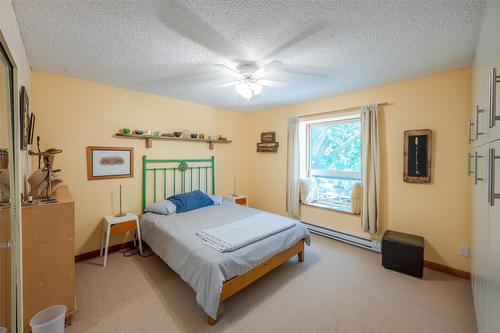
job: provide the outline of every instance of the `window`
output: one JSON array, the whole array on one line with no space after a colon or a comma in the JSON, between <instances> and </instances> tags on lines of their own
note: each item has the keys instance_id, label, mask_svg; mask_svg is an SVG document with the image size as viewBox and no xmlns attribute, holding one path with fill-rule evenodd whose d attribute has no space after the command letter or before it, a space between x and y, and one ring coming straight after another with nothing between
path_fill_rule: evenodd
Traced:
<instances>
[{"instance_id":1,"label":"window","mask_svg":"<svg viewBox=\"0 0 500 333\"><path fill-rule=\"evenodd\" d=\"M359 117L351 118L345 119L337 119L325 121L319 121L308 123L306 127L307 146L306 167L307 173L309 177L314 177L316 181L318 194L316 204L347 211L351 211L351 194L354 184L361 181L361 126Z\"/></svg>"}]
</instances>

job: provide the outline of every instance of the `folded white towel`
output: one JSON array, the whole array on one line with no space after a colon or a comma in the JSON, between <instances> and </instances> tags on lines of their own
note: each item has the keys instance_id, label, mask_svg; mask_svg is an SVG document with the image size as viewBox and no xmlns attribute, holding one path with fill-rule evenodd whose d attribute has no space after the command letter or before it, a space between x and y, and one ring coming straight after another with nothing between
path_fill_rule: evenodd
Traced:
<instances>
[{"instance_id":1,"label":"folded white towel","mask_svg":"<svg viewBox=\"0 0 500 333\"><path fill-rule=\"evenodd\" d=\"M213 248L221 252L230 252L267 237L292 227L296 224L295 220L281 216L264 213L261 213L215 228L203 230L196 233L202 239L204 244Z\"/></svg>"}]
</instances>

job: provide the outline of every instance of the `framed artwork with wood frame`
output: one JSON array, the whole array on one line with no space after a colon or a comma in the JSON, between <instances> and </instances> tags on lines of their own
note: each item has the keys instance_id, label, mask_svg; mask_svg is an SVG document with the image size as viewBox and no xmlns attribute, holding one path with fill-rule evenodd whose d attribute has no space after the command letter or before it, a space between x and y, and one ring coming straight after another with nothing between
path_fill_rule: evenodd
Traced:
<instances>
[{"instance_id":1,"label":"framed artwork with wood frame","mask_svg":"<svg viewBox=\"0 0 500 333\"><path fill-rule=\"evenodd\" d=\"M86 150L87 156L87 176L88 180L95 180L119 178L132 178L134 175L134 149L131 147L112 147L88 146Z\"/></svg>"},{"instance_id":2,"label":"framed artwork with wood frame","mask_svg":"<svg viewBox=\"0 0 500 333\"><path fill-rule=\"evenodd\" d=\"M28 143L30 146L33 142L33 140L35 125L36 117L34 113L31 113L30 116L28 136Z\"/></svg>"},{"instance_id":3,"label":"framed artwork with wood frame","mask_svg":"<svg viewBox=\"0 0 500 333\"><path fill-rule=\"evenodd\" d=\"M431 166L432 144L432 130L426 129L422 129L420 130L408 130L404 132L404 172L403 181L411 183L431 183Z\"/></svg>"},{"instance_id":4,"label":"framed artwork with wood frame","mask_svg":"<svg viewBox=\"0 0 500 333\"><path fill-rule=\"evenodd\" d=\"M29 98L26 87L22 85L20 93L20 146L21 150L26 150L29 143L30 119L29 103Z\"/></svg>"}]
</instances>

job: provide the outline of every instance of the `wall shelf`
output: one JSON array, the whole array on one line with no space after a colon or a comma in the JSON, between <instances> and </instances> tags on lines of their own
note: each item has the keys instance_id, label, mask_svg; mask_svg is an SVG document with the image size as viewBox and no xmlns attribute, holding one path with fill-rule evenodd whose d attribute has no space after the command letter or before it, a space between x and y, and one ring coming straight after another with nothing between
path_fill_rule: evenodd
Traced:
<instances>
[{"instance_id":1,"label":"wall shelf","mask_svg":"<svg viewBox=\"0 0 500 333\"><path fill-rule=\"evenodd\" d=\"M120 138L133 139L140 139L145 141L146 148L152 148L152 140L169 141L197 142L208 143L210 151L214 149L214 144L227 144L233 142L230 140L223 140L201 139L186 138L178 137L154 136L148 135L126 134L121 133L117 133L113 136Z\"/></svg>"}]
</instances>

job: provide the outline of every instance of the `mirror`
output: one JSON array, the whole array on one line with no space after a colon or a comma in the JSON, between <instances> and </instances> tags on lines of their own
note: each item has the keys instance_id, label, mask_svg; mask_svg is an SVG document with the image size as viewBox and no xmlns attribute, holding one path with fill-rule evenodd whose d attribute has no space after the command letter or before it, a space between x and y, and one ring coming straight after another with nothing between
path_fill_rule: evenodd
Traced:
<instances>
[{"instance_id":1,"label":"mirror","mask_svg":"<svg viewBox=\"0 0 500 333\"><path fill-rule=\"evenodd\" d=\"M8 205L10 197L9 174L9 148L9 123L10 125L9 117L11 117L11 98L12 94L11 87L12 68L9 63L3 52L1 52L0 61L0 207Z\"/></svg>"},{"instance_id":2,"label":"mirror","mask_svg":"<svg viewBox=\"0 0 500 333\"><path fill-rule=\"evenodd\" d=\"M10 204L11 194L11 182L13 178L13 171L14 160L12 156L14 138L12 133L13 113L13 68L2 46L0 44L0 332L13 332L15 325L14 321L15 309L11 304L15 304L15 296L13 296L13 286L15 283L12 273L13 252L12 243L13 238L11 232L14 228L11 227L12 223L11 216L15 216L11 212L12 208Z\"/></svg>"}]
</instances>

